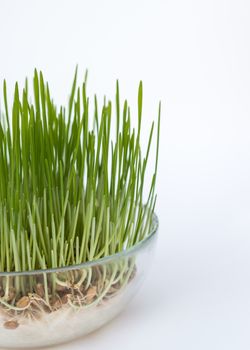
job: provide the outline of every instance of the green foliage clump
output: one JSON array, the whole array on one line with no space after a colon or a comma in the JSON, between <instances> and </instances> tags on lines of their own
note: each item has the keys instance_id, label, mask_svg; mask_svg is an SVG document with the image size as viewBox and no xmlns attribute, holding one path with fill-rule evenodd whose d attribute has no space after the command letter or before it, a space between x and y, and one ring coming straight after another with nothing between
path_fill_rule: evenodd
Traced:
<instances>
[{"instance_id":1,"label":"green foliage clump","mask_svg":"<svg viewBox=\"0 0 250 350\"><path fill-rule=\"evenodd\" d=\"M29 99L27 83L22 93L16 83L12 108L8 107L6 81L3 86L3 107L0 124L0 271L21 271L61 267L98 259L129 248L145 238L149 234L156 199L155 190L158 156L160 120L160 105L158 120L155 169L145 203L143 199L145 176L154 128L153 122L149 135L147 149L143 157L140 145L142 110L142 83L140 83L138 93L138 121L136 131L131 125L130 109L126 101L121 105L119 94L119 86L117 81L115 103L105 102L100 109L95 95L94 102L94 117L90 111L89 100L86 91L86 80L78 88L76 71L67 109L62 106L58 109L52 100L48 84L44 82L43 75L35 71L33 81L33 103Z\"/></svg>"}]
</instances>

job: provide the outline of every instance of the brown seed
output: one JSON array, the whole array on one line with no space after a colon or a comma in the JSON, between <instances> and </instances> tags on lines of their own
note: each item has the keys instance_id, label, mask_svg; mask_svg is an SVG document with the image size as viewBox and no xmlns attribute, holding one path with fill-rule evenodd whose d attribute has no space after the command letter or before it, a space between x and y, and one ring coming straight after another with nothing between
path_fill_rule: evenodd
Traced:
<instances>
[{"instance_id":1,"label":"brown seed","mask_svg":"<svg viewBox=\"0 0 250 350\"><path fill-rule=\"evenodd\" d=\"M23 296L22 298L17 301L16 306L19 308L24 308L28 306L30 302L30 300L28 296Z\"/></svg>"},{"instance_id":2,"label":"brown seed","mask_svg":"<svg viewBox=\"0 0 250 350\"><path fill-rule=\"evenodd\" d=\"M92 302L97 293L97 287L95 286L91 286L93 287L89 287L86 294L86 299L87 303L88 303Z\"/></svg>"},{"instance_id":3,"label":"brown seed","mask_svg":"<svg viewBox=\"0 0 250 350\"><path fill-rule=\"evenodd\" d=\"M12 287L9 289L9 293L8 296L7 301L11 301L15 298L16 292L14 287Z\"/></svg>"},{"instance_id":4,"label":"brown seed","mask_svg":"<svg viewBox=\"0 0 250 350\"><path fill-rule=\"evenodd\" d=\"M4 323L4 327L7 329L16 329L19 325L19 323L18 322L14 320L9 320L11 321L7 321Z\"/></svg>"},{"instance_id":5,"label":"brown seed","mask_svg":"<svg viewBox=\"0 0 250 350\"><path fill-rule=\"evenodd\" d=\"M70 296L70 294L65 294L61 299L62 304L67 304L68 300Z\"/></svg>"},{"instance_id":6,"label":"brown seed","mask_svg":"<svg viewBox=\"0 0 250 350\"><path fill-rule=\"evenodd\" d=\"M62 306L62 302L58 299L54 301L52 307L53 310L57 310L61 308Z\"/></svg>"},{"instance_id":7,"label":"brown seed","mask_svg":"<svg viewBox=\"0 0 250 350\"><path fill-rule=\"evenodd\" d=\"M36 293L42 298L43 298L45 294L44 292L44 288L42 284L40 283L38 283L35 288Z\"/></svg>"}]
</instances>

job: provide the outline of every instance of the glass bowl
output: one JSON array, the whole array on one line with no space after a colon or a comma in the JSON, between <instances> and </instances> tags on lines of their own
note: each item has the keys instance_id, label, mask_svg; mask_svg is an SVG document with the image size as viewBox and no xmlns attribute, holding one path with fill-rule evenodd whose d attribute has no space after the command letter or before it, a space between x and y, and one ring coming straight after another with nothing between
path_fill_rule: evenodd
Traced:
<instances>
[{"instance_id":1,"label":"glass bowl","mask_svg":"<svg viewBox=\"0 0 250 350\"><path fill-rule=\"evenodd\" d=\"M70 341L78 337L83 336L97 329L112 319L121 312L136 293L142 283L151 263L153 250L155 244L158 228L158 218L154 215L151 232L147 238L128 250L94 261L62 268L11 273L0 273L0 347L9 348L27 348L49 346Z\"/></svg>"}]
</instances>

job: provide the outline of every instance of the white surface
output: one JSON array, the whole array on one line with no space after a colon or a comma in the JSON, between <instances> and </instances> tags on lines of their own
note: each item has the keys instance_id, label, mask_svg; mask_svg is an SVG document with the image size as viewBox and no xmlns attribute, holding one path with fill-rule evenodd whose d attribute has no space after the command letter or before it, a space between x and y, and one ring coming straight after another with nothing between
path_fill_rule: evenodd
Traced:
<instances>
[{"instance_id":1,"label":"white surface","mask_svg":"<svg viewBox=\"0 0 250 350\"><path fill-rule=\"evenodd\" d=\"M110 324L90 336L57 348L66 350L87 349L122 349L219 350L250 350L250 302L249 255L250 241L250 75L250 2L241 0L229 1L216 0L204 1L110 1L22 1L0 0L0 79L6 78L13 83L14 77L20 79L31 73L35 65L44 70L59 101L68 94L63 88L71 79L75 64L79 63L82 71L87 67L90 72L90 85L101 94L105 92L112 97L114 92L115 80L119 76L123 95L128 96L134 107L138 80L143 78L145 91L145 119L153 119L158 99L162 99L163 104L161 150L158 184L159 198L157 208L160 220L160 234L156 258L150 275L144 288L125 312Z\"/></svg>"}]
</instances>

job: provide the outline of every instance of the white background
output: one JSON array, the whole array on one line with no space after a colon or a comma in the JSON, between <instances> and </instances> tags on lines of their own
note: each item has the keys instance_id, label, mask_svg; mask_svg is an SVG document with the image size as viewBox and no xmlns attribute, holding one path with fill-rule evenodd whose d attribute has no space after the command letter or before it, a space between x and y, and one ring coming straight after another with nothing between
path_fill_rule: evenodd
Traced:
<instances>
[{"instance_id":1,"label":"white background","mask_svg":"<svg viewBox=\"0 0 250 350\"><path fill-rule=\"evenodd\" d=\"M204 1L193 0L151 1L98 1L52 0L48 1L0 0L0 80L7 78L11 91L15 79L23 80L26 75L31 76L34 67L43 70L57 99L62 102L67 96L74 69L77 62L82 73L88 67L90 89L113 98L116 78L120 79L122 95L129 98L132 108L136 108L136 91L140 78L144 83L144 118L145 124L157 117L157 103L160 98L163 105L157 212L160 220L160 233L156 255L151 272L141 292L121 315L107 326L83 339L55 348L62 349L116 349L223 350L250 350L250 278L249 274L250 260L250 78L250 2L241 0L229 1L216 0Z\"/></svg>"}]
</instances>

